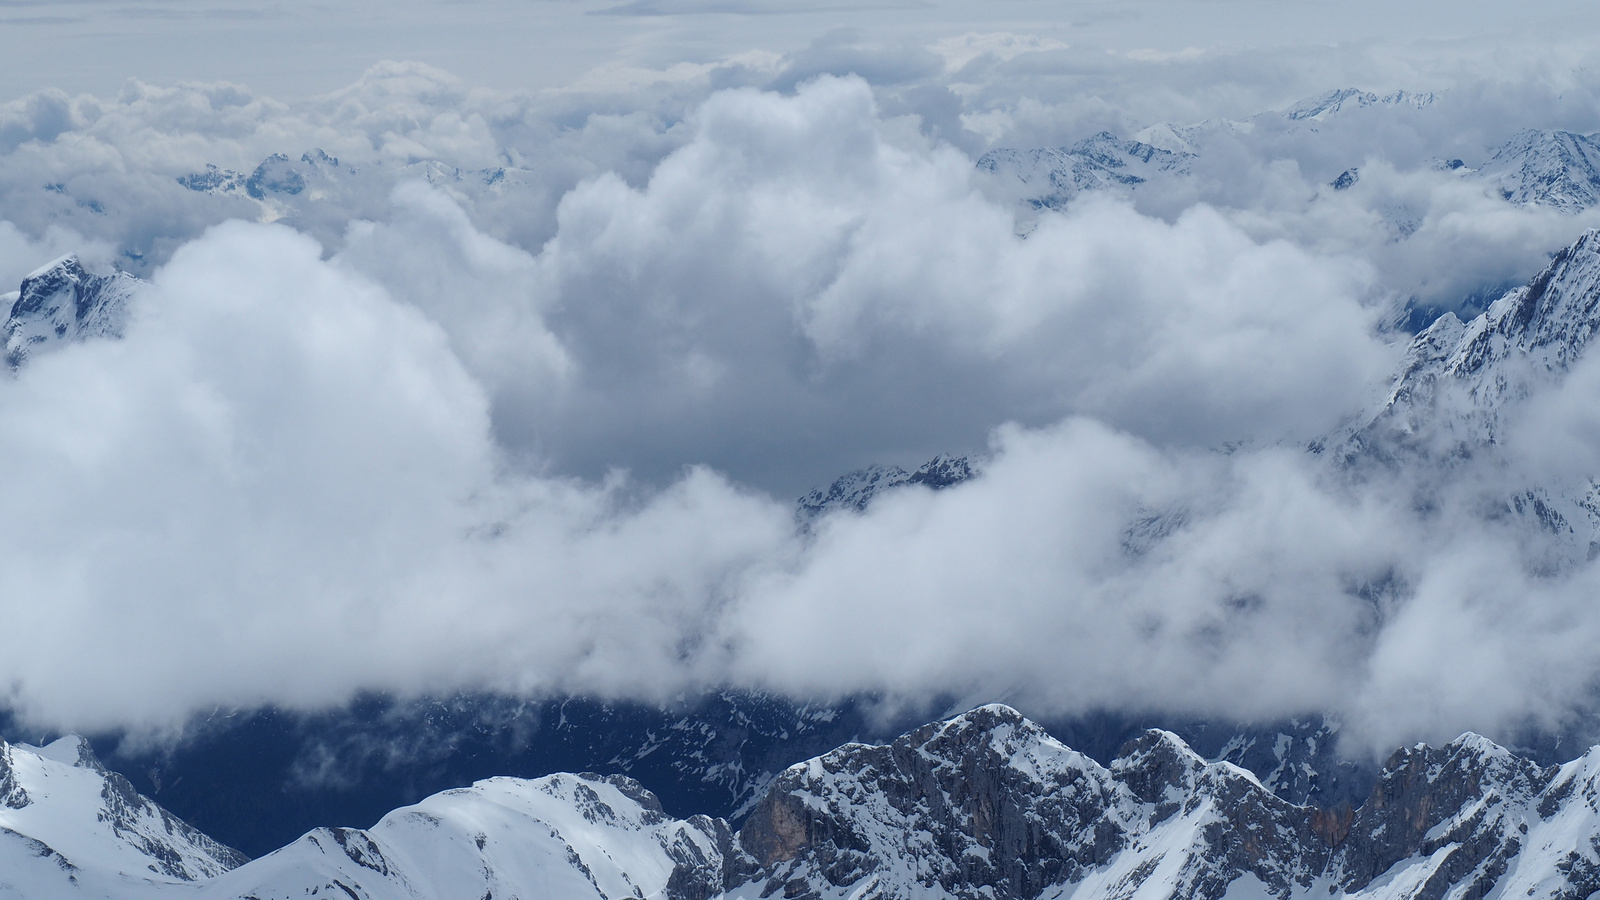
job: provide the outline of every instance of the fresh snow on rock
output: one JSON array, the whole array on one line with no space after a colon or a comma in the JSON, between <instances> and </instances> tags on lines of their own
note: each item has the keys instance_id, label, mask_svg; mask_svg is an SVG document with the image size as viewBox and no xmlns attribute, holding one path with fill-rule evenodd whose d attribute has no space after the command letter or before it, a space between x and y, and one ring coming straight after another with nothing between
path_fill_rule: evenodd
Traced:
<instances>
[{"instance_id":1,"label":"fresh snow on rock","mask_svg":"<svg viewBox=\"0 0 1600 900\"><path fill-rule=\"evenodd\" d=\"M42 267L23 278L19 291L0 296L0 304L9 310L4 326L6 363L14 369L23 365L30 356L70 343L95 338L116 338L121 336L126 323L128 299L141 282L128 274L97 275L85 270L76 255L68 254Z\"/></svg>"},{"instance_id":2,"label":"fresh snow on rock","mask_svg":"<svg viewBox=\"0 0 1600 900\"><path fill-rule=\"evenodd\" d=\"M1547 206L1569 212L1575 212L1600 204L1600 143L1595 136L1558 131L1528 129L1520 132L1498 150L1477 174L1505 199L1514 203Z\"/></svg>"},{"instance_id":3,"label":"fresh snow on rock","mask_svg":"<svg viewBox=\"0 0 1600 900\"><path fill-rule=\"evenodd\" d=\"M470 202L477 198L505 196L523 190L538 190L538 182L530 170L499 166L476 170L462 169L438 160L422 160L399 165L350 166L320 149L312 149L295 158L283 153L270 155L248 174L208 164L204 171L179 176L176 180L181 186L205 195L254 202L259 221L297 221L313 211L315 206L331 204L342 211L364 209L364 199L384 197L396 182L418 179L448 191L459 200Z\"/></svg>"},{"instance_id":4,"label":"fresh snow on rock","mask_svg":"<svg viewBox=\"0 0 1600 900\"><path fill-rule=\"evenodd\" d=\"M340 898L406 900L426 898L657 898L661 900L875 898L1220 900L1226 898L1586 897L1600 887L1600 748L1564 766L1542 767L1471 733L1438 748L1419 745L1394 753L1361 808L1297 806L1275 795L1254 775L1228 762L1208 762L1171 732L1148 730L1106 767L1064 745L1008 706L989 705L913 730L887 745L850 744L785 769L737 833L720 819L667 817L654 796L628 777L560 774L537 779L493 778L393 811L370 829L319 828L275 853L229 870L233 858L149 805L106 801L115 789L73 738L44 749L6 747L0 789L0 897Z\"/></svg>"},{"instance_id":5,"label":"fresh snow on rock","mask_svg":"<svg viewBox=\"0 0 1600 900\"><path fill-rule=\"evenodd\" d=\"M1003 194L1013 194L1035 209L1061 208L1084 191L1128 191L1155 179L1190 179L1195 160L1204 154L1207 143L1220 134L1251 134L1265 121L1275 129L1316 131L1319 125L1348 110L1366 108L1425 109L1439 99L1437 94L1398 91L1383 95L1347 88L1303 100L1282 112L1263 113L1245 120L1210 120L1189 125L1159 123L1138 131L1131 141L1103 132L1069 147L1029 149L997 148L981 156L976 167L997 179ZM1491 152L1486 160L1439 159L1430 161L1427 168L1451 172L1482 184L1487 192L1512 204L1542 206L1575 213L1600 204L1600 136L1551 130L1525 129ZM1338 192L1356 186L1360 171L1353 165L1332 179L1330 186ZM1399 239L1410 235L1418 226L1413 222L1397 229Z\"/></svg>"},{"instance_id":6,"label":"fresh snow on rock","mask_svg":"<svg viewBox=\"0 0 1600 900\"><path fill-rule=\"evenodd\" d=\"M808 523L835 509L863 513L872 501L882 493L914 485L922 486L932 490L940 490L976 477L977 470L969 457L941 454L910 473L897 466L875 466L849 473L837 479L825 490L814 490L798 500L797 515L801 522Z\"/></svg>"},{"instance_id":7,"label":"fresh snow on rock","mask_svg":"<svg viewBox=\"0 0 1600 900\"><path fill-rule=\"evenodd\" d=\"M1387 395L1348 430L1327 440L1337 462L1356 471L1373 464L1447 473L1466 461L1493 454L1532 395L1555 387L1584 353L1600 327L1600 231L1591 230L1561 252L1528 284L1505 294L1481 314L1465 324L1448 312L1415 337ZM1600 532L1600 500L1590 479L1574 483L1530 484L1505 499L1510 511L1545 532L1545 542L1559 556L1582 559L1593 555Z\"/></svg>"}]
</instances>

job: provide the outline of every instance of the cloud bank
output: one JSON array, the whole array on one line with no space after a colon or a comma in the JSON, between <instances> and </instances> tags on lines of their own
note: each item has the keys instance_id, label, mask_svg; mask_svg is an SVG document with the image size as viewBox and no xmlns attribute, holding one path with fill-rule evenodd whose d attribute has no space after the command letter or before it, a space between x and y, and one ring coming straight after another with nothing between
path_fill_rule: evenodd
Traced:
<instances>
[{"instance_id":1,"label":"cloud bank","mask_svg":"<svg viewBox=\"0 0 1600 900\"><path fill-rule=\"evenodd\" d=\"M736 64L693 84L601 101L497 96L419 66L384 65L348 90L291 108L228 86L131 87L117 101L43 93L4 108L0 181L14 222L0 229L0 275L19 276L67 248L147 274L125 337L43 353L0 385L0 682L5 702L31 721L70 728L165 725L208 706L337 704L358 690L576 692L648 698L730 684L810 695L1005 696L1043 715L1119 706L1251 719L1329 711L1372 744L1569 723L1591 712L1599 664L1592 564L1543 569L1517 521L1482 513L1544 472L1587 478L1593 374L1584 367L1525 411L1526 438L1450 474L1343 479L1307 447L1383 395L1405 341L1383 325L1404 299L1453 305L1484 285L1527 277L1590 218L1512 206L1426 162L1473 126L1495 138L1495 92L1468 86L1409 120L1389 109L1296 132L1266 121L1216 145L1187 187L1081 198L1061 212L1032 212L1000 197L972 166L981 127L1022 139L1038 106L939 116L932 80L1049 58L1044 42L1010 56L969 43L956 61L866 78L833 76L850 47L837 41L763 72ZM800 530L789 497L864 463L917 462L941 451L982 451L982 476L940 493L908 490ZM315 147L340 161L294 194L202 193L176 181L211 164L246 174L269 153ZM1399 205L1419 224L1400 241L1382 224ZM1325 178L1358 163L1361 182L1335 193Z\"/></svg>"}]
</instances>

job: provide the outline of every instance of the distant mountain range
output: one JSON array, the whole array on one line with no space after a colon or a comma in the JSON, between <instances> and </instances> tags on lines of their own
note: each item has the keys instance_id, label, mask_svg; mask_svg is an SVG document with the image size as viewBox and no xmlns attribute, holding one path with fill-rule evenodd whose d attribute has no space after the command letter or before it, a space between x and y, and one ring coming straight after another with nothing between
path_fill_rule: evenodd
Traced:
<instances>
[{"instance_id":1,"label":"distant mountain range","mask_svg":"<svg viewBox=\"0 0 1600 900\"><path fill-rule=\"evenodd\" d=\"M1152 182L1192 179L1193 166L1219 134L1250 134L1270 118L1280 127L1310 129L1352 109L1392 107L1423 109L1435 104L1438 94L1399 92L1383 95L1346 88L1307 100L1284 111L1265 113L1243 120L1211 120L1189 125L1158 124L1139 131L1131 140L1103 132L1066 147L1027 149L996 148L978 159L977 168L1016 188L1022 201L1036 208L1061 208L1085 191L1133 191ZM1476 164L1458 159L1436 160L1433 167L1481 184L1485 192L1513 204L1543 206L1573 213L1600 204L1600 141L1597 136L1550 130L1526 129L1515 135ZM1328 183L1335 190L1346 190L1359 182L1359 170L1351 166Z\"/></svg>"}]
</instances>

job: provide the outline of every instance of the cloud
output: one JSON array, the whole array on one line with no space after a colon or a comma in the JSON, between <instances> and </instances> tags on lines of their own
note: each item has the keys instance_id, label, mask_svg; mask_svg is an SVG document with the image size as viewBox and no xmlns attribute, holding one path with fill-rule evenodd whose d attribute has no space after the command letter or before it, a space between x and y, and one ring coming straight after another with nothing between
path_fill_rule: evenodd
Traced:
<instances>
[{"instance_id":1,"label":"cloud","mask_svg":"<svg viewBox=\"0 0 1600 900\"><path fill-rule=\"evenodd\" d=\"M763 467L807 464L773 455L803 449L813 481L872 456L895 458L982 445L990 428L1011 419L1040 424L1084 412L1161 440L1202 444L1256 437L1308 437L1334 425L1393 363L1393 351L1374 337L1368 272L1358 260L1310 255L1285 242L1256 243L1212 209L1197 207L1170 224L1094 198L1018 238L1013 212L980 194L970 159L881 122L868 87L860 80L823 78L804 85L792 99L746 90L720 93L698 111L693 139L665 159L642 189L608 176L580 186L562 200L558 236L540 254L541 304L574 361L572 398L552 410L538 442L561 464L583 471L614 463L657 474L688 460L706 461L740 478L792 489Z\"/></svg>"},{"instance_id":2,"label":"cloud","mask_svg":"<svg viewBox=\"0 0 1600 900\"><path fill-rule=\"evenodd\" d=\"M1594 375L1585 368L1531 404L1519 440L1456 470L1347 479L1302 449L1380 396L1403 348L1379 326L1401 299L1449 304L1485 284L1521 279L1590 220L1510 206L1427 162L1430 155L1528 124L1578 123L1594 109L1584 75L1560 104L1533 87L1463 84L1434 113L1363 112L1300 130L1264 117L1253 131L1218 129L1187 186L1081 198L1061 212L1033 212L994 196L972 165L978 134L946 140L971 115L990 116L994 140L1033 140L1167 112L1260 111L1276 56L1134 60L1011 36L893 54L873 77L840 77L868 42L836 37L761 69L728 64L624 95L490 93L423 65L382 64L346 90L290 106L230 85L129 86L117 100L46 93L5 107L0 184L17 224L0 227L0 276L12 280L67 248L149 274L126 336L41 355L0 385L0 580L0 686L30 720L75 728L169 723L208 705L336 704L358 690L580 692L647 698L734 683L806 694L1006 695L1043 714L1117 706L1249 719L1332 711L1368 743L1569 722L1592 709L1592 565L1552 572L1500 504L1543 472L1586 478ZM907 490L799 533L787 498L864 463L911 463L951 449L987 455L982 477L942 493ZM336 175L266 200L189 191L176 178L210 163L247 173L269 153L338 155ZM1352 164L1363 174L1348 192L1325 183ZM1039 86L1107 85L1092 98Z\"/></svg>"}]
</instances>

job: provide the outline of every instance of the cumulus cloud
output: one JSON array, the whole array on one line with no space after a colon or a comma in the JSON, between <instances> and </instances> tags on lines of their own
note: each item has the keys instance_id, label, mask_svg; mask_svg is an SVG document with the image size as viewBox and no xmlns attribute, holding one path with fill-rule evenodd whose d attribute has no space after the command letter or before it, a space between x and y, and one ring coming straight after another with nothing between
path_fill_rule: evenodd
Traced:
<instances>
[{"instance_id":1,"label":"cumulus cloud","mask_svg":"<svg viewBox=\"0 0 1600 900\"><path fill-rule=\"evenodd\" d=\"M1089 413L1159 440L1203 444L1250 438L1308 437L1332 426L1392 364L1392 351L1374 337L1369 272L1358 259L1308 254L1286 241L1255 242L1215 211L1199 206L1170 223L1137 214L1123 203L1090 199L1018 239L1013 211L982 196L969 158L881 121L864 82L823 77L788 98L748 90L720 93L697 112L694 138L663 161L646 185L636 189L611 176L583 184L562 200L559 232L539 256L541 305L572 356L577 382L547 419L539 444L570 467L624 462L637 470L663 472L687 459L706 461L739 477L793 490L830 474L876 458L907 458L982 444L989 429L1008 419L1043 425L1070 413Z\"/></svg>"},{"instance_id":2,"label":"cumulus cloud","mask_svg":"<svg viewBox=\"0 0 1600 900\"><path fill-rule=\"evenodd\" d=\"M567 691L650 698L731 683L808 695L1007 696L1044 715L1120 707L1251 719L1331 711L1372 744L1525 724L1558 727L1592 708L1592 565L1544 568L1513 516L1484 514L1544 472L1586 478L1594 374L1585 368L1528 408L1524 441L1450 471L1344 478L1306 448L1380 396L1403 348L1381 325L1401 299L1451 304L1483 284L1523 278L1588 219L1513 207L1427 162L1470 117L1459 105L1405 124L1394 109L1298 130L1263 118L1255 131L1221 128L1188 186L1089 196L1043 215L995 197L973 168L975 150L1095 118L1002 98L1082 63L1074 48L1012 36L905 50L873 81L815 73L852 68L861 40L838 34L772 68L725 66L629 97L498 95L418 65L381 65L346 91L289 106L228 85L131 86L115 101L38 94L3 110L0 180L18 224L0 228L0 275L13 279L66 248L148 273L125 337L41 354L0 385L0 580L0 679L8 704L36 722L78 728L170 722L206 705L333 704L361 689ZM944 450L982 452L983 475L942 493L909 489L798 529L788 497L867 462L913 463ZM193 192L176 177L212 164L247 174L265 155L315 149L340 158L279 197ZM1239 77L1204 54L1104 63L1107 80L1155 78L1122 65ZM1164 110L1214 112L1245 100L1191 97ZM1351 164L1363 172L1353 189L1335 192L1325 180ZM1122 127L1139 117L1105 97Z\"/></svg>"}]
</instances>

